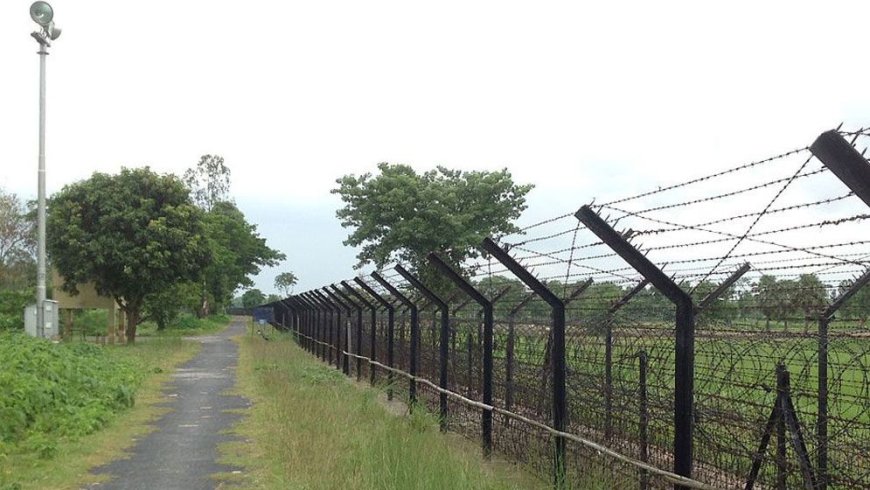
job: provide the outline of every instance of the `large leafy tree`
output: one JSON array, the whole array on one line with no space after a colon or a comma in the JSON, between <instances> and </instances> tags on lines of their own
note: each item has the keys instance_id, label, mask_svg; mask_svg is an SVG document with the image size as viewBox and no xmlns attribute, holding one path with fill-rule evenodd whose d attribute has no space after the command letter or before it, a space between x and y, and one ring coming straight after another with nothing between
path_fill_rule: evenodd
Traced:
<instances>
[{"instance_id":1,"label":"large leafy tree","mask_svg":"<svg viewBox=\"0 0 870 490\"><path fill-rule=\"evenodd\" d=\"M93 282L99 294L112 296L127 316L127 342L134 342L137 327L147 297L165 290L180 282L195 279L210 260L202 222L202 212L191 203L188 190L176 176L158 174L147 168L123 169L119 175L96 173L90 178L65 187L50 200L47 223L48 233L47 245L54 265L65 280L64 289L74 293L76 284Z\"/></svg>"},{"instance_id":2,"label":"large leafy tree","mask_svg":"<svg viewBox=\"0 0 870 490\"><path fill-rule=\"evenodd\" d=\"M336 212L343 227L354 229L343 244L360 247L358 267L371 263L380 268L392 260L400 260L409 264L417 272L425 275L425 255L432 251L439 252L446 259L458 267L465 259L476 257L479 253L477 248L484 237L508 234L519 231L513 222L526 208L525 196L532 189L532 185L516 185L507 169L494 172L478 171L463 172L442 167L419 174L410 166L381 163L378 167L379 174L346 175L336 180L338 186L330 192L340 196L345 206Z\"/></svg>"}]
</instances>

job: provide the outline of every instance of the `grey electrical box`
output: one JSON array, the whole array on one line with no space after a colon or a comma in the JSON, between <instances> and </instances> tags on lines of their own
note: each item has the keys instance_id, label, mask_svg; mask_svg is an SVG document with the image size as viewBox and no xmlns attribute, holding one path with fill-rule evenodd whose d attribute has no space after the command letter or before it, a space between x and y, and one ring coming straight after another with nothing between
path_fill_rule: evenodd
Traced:
<instances>
[{"instance_id":1,"label":"grey electrical box","mask_svg":"<svg viewBox=\"0 0 870 490\"><path fill-rule=\"evenodd\" d=\"M44 334L44 338L53 338L59 335L59 327L58 323L59 317L58 305L57 301L49 300L44 301L44 319L45 323ZM25 308L24 316L25 332L32 336L38 336L39 334L37 327L37 309L36 305L30 305Z\"/></svg>"}]
</instances>

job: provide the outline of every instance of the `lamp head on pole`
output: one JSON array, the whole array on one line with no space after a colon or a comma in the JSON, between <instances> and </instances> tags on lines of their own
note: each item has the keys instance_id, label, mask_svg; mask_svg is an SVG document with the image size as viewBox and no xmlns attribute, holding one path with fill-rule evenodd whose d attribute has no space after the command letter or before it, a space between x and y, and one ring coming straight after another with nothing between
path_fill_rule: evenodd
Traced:
<instances>
[{"instance_id":1,"label":"lamp head on pole","mask_svg":"<svg viewBox=\"0 0 870 490\"><path fill-rule=\"evenodd\" d=\"M30 15L33 21L42 27L42 33L35 33L34 37L42 44L47 44L47 40L55 40L61 35L61 29L55 26L53 20L53 9L50 4L44 1L35 1L30 8ZM40 41L39 37L43 38Z\"/></svg>"},{"instance_id":2,"label":"lamp head on pole","mask_svg":"<svg viewBox=\"0 0 870 490\"><path fill-rule=\"evenodd\" d=\"M30 15L34 22L35 22L43 27L48 27L53 19L53 8L47 2L41 1L35 1L30 8Z\"/></svg>"}]
</instances>

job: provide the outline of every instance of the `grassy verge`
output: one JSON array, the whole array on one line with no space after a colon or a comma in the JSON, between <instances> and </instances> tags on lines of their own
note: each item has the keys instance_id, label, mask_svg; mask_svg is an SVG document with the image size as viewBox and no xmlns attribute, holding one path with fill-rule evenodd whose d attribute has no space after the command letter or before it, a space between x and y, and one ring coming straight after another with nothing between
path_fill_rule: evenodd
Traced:
<instances>
[{"instance_id":1,"label":"grassy verge","mask_svg":"<svg viewBox=\"0 0 870 490\"><path fill-rule=\"evenodd\" d=\"M433 417L420 411L409 417L390 415L379 400L380 393L375 389L355 384L335 370L316 361L284 336L276 335L269 343L258 337L238 338L241 345L237 385L240 392L254 402L234 431L244 441L225 444L221 448L225 463L244 466L243 475L224 475L242 488L307 489L355 488L374 489L426 489L439 488L462 489L545 488L545 483L504 462L483 462L478 446L456 436L441 434Z\"/></svg>"},{"instance_id":2,"label":"grassy verge","mask_svg":"<svg viewBox=\"0 0 870 490\"><path fill-rule=\"evenodd\" d=\"M148 424L166 410L156 405L162 400L161 386L169 377L175 366L195 356L199 349L199 343L183 341L179 338L162 338L130 346L89 347L102 350L104 356L110 359L109 368L122 365L133 369L137 374L133 383L135 402L133 407L114 411L101 421L101 429L86 435L68 435L37 432L15 444L6 444L0 454L0 490L23 489L55 489L78 488L85 484L100 481L101 477L90 475L88 470L123 456L124 450L132 446L138 438L153 430ZM50 451L45 451L45 440L51 442ZM33 439L44 442L32 444Z\"/></svg>"}]
</instances>

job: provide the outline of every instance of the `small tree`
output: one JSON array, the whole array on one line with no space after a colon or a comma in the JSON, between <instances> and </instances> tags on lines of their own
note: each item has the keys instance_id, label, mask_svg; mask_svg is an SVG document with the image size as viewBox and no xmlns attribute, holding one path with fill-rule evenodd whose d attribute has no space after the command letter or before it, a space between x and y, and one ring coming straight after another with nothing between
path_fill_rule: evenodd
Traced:
<instances>
[{"instance_id":1,"label":"small tree","mask_svg":"<svg viewBox=\"0 0 870 490\"><path fill-rule=\"evenodd\" d=\"M263 293L258 289L251 289L242 294L242 301L243 307L248 308L253 308L260 305L264 304L266 299Z\"/></svg>"},{"instance_id":2,"label":"small tree","mask_svg":"<svg viewBox=\"0 0 870 490\"><path fill-rule=\"evenodd\" d=\"M66 282L61 287L72 293L77 293L76 284L93 282L98 293L113 297L127 316L127 340L131 343L135 342L136 331L147 296L163 292L177 283L196 279L210 259L203 234L201 211L191 203L187 189L177 177L170 175L159 175L147 168L123 169L119 175L96 173L90 178L65 187L50 200L48 211L48 248L55 266Z\"/></svg>"},{"instance_id":3,"label":"small tree","mask_svg":"<svg viewBox=\"0 0 870 490\"><path fill-rule=\"evenodd\" d=\"M223 157L216 155L203 155L196 166L185 171L183 181L191 191L193 202L200 207L208 211L213 208L217 202L230 202L229 192L231 171L224 163Z\"/></svg>"},{"instance_id":4,"label":"small tree","mask_svg":"<svg viewBox=\"0 0 870 490\"><path fill-rule=\"evenodd\" d=\"M19 289L31 285L35 280L35 251L36 243L35 220L31 209L14 193L7 193L0 188L0 287Z\"/></svg>"},{"instance_id":5,"label":"small tree","mask_svg":"<svg viewBox=\"0 0 870 490\"><path fill-rule=\"evenodd\" d=\"M780 310L779 292L778 287L777 280L775 276L764 274L753 287L753 292L755 293L756 303L766 321L765 330L770 330L770 323L773 318L777 316Z\"/></svg>"},{"instance_id":6,"label":"small tree","mask_svg":"<svg viewBox=\"0 0 870 490\"><path fill-rule=\"evenodd\" d=\"M870 285L865 285L854 294L843 306L842 311L842 315L848 318L857 320L860 328L865 328L870 317ZM852 285L852 281L843 281L839 286L839 291L841 294L847 291Z\"/></svg>"},{"instance_id":7,"label":"small tree","mask_svg":"<svg viewBox=\"0 0 870 490\"><path fill-rule=\"evenodd\" d=\"M298 279L293 272L285 272L284 273L278 274L274 280L274 284L277 289L282 292L285 297L292 295L293 288L297 283Z\"/></svg>"},{"instance_id":8,"label":"small tree","mask_svg":"<svg viewBox=\"0 0 870 490\"><path fill-rule=\"evenodd\" d=\"M806 333L809 328L810 321L817 318L818 314L822 311L827 304L827 292L825 286L815 274L803 274L798 277L793 295L794 306L804 313L804 329Z\"/></svg>"}]
</instances>

